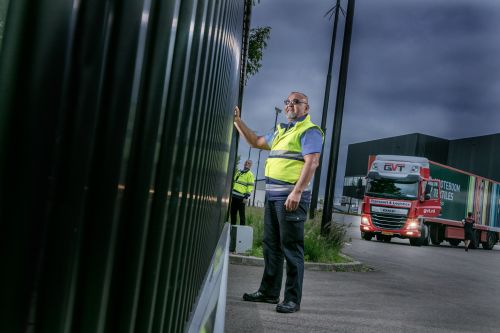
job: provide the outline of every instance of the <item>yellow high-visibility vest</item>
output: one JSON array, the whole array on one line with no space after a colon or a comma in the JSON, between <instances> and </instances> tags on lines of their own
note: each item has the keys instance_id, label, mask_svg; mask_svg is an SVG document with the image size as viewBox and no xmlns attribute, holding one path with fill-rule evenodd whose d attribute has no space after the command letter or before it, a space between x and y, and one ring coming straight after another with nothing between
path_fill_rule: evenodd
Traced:
<instances>
[{"instance_id":1,"label":"yellow high-visibility vest","mask_svg":"<svg viewBox=\"0 0 500 333\"><path fill-rule=\"evenodd\" d=\"M249 196L253 189L255 180L252 172L250 170L246 171L239 171L235 174L234 179L234 184L232 194L235 196L243 198Z\"/></svg>"},{"instance_id":2,"label":"yellow high-visibility vest","mask_svg":"<svg viewBox=\"0 0 500 333\"><path fill-rule=\"evenodd\" d=\"M265 165L265 176L277 180L286 182L294 185L299 179L304 163L304 159L302 155L301 138L306 131L312 128L317 128L324 136L323 132L318 126L311 122L309 114L303 121L296 122L294 126L287 130L279 124L277 128L277 132L273 141L270 153Z\"/></svg>"}]
</instances>

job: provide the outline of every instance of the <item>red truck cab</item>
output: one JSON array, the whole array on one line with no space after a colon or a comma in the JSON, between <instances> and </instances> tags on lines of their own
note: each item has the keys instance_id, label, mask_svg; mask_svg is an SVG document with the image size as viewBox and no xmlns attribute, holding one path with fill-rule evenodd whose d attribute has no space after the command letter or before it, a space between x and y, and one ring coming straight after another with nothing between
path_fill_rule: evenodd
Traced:
<instances>
[{"instance_id":1,"label":"red truck cab","mask_svg":"<svg viewBox=\"0 0 500 333\"><path fill-rule=\"evenodd\" d=\"M374 237L388 243L392 237L396 237L410 240L410 244L416 246L427 245L429 238L429 227L424 223L426 218L436 217L441 213L440 190L440 181L430 179L429 159L421 157L389 155L370 156L366 181L366 188L361 210L362 214L360 228L362 238L369 241Z\"/></svg>"}]
</instances>

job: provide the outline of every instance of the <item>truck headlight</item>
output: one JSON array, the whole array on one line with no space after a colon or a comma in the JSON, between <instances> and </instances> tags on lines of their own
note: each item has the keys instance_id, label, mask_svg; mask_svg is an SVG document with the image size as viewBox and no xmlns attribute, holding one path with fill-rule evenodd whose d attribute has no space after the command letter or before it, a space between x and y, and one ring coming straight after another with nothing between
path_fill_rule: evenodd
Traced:
<instances>
[{"instance_id":1,"label":"truck headlight","mask_svg":"<svg viewBox=\"0 0 500 333\"><path fill-rule=\"evenodd\" d=\"M369 221L368 217L364 216L361 218L361 224L364 225L369 225Z\"/></svg>"},{"instance_id":2,"label":"truck headlight","mask_svg":"<svg viewBox=\"0 0 500 333\"><path fill-rule=\"evenodd\" d=\"M417 219L409 219L409 221L407 225L407 229L418 229L419 227L419 223Z\"/></svg>"}]
</instances>

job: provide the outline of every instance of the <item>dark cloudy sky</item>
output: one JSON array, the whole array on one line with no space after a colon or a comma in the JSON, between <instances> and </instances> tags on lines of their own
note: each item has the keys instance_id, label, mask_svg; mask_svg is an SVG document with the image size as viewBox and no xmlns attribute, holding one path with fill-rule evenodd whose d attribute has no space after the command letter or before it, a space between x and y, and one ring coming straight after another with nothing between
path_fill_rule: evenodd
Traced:
<instances>
[{"instance_id":1,"label":"dark cloudy sky","mask_svg":"<svg viewBox=\"0 0 500 333\"><path fill-rule=\"evenodd\" d=\"M500 133L500 1L492 0L356 0L354 19L337 179L336 196L340 196L348 144L416 132L449 139ZM260 72L248 81L243 102L243 120L258 133L266 133L274 126L274 106L283 107L283 101L290 91L302 91L309 96L312 120L320 125L333 24L324 14L335 4L334 0L262 0L253 9L252 26L270 26L272 30ZM345 16L340 15L329 111L328 128L332 127ZM241 143L239 153L244 161L248 155L248 145ZM260 179L263 175L263 162L267 154L262 153ZM252 150L251 158L257 163L257 151ZM329 157L325 154L323 164L325 169ZM341 5L346 10L347 0L341 0ZM331 138L327 136L327 153ZM285 118L282 114L279 119L285 123ZM327 179L323 175L322 184Z\"/></svg>"}]
</instances>

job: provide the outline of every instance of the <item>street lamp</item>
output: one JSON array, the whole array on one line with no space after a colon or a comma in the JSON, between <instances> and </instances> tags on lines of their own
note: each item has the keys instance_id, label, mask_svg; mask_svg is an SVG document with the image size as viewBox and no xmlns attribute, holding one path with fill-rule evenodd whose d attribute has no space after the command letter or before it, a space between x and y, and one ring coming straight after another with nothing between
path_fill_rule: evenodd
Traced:
<instances>
[{"instance_id":1,"label":"street lamp","mask_svg":"<svg viewBox=\"0 0 500 333\"><path fill-rule=\"evenodd\" d=\"M258 178L260 165L260 161L262 149L259 149L258 158L256 175L255 179L255 183L253 197L253 206L255 206L255 201L256 193L258 182ZM275 107L275 115L274 132L276 131L278 114L282 112L281 108Z\"/></svg>"},{"instance_id":2,"label":"street lamp","mask_svg":"<svg viewBox=\"0 0 500 333\"><path fill-rule=\"evenodd\" d=\"M251 154L252 148L249 144L248 155L247 160L250 160L251 158ZM259 135L259 131L255 131L253 132L257 135Z\"/></svg>"},{"instance_id":3,"label":"street lamp","mask_svg":"<svg viewBox=\"0 0 500 333\"><path fill-rule=\"evenodd\" d=\"M262 149L259 149L258 157L257 168L255 180L255 184L253 194L253 204L251 205L255 206L255 200L257 188L258 182L259 170L260 164L260 160Z\"/></svg>"},{"instance_id":4,"label":"street lamp","mask_svg":"<svg viewBox=\"0 0 500 333\"><path fill-rule=\"evenodd\" d=\"M276 131L277 123L278 114L282 112L282 110L280 108L276 107L275 108L275 112L276 114L274 126L274 132Z\"/></svg>"}]
</instances>

